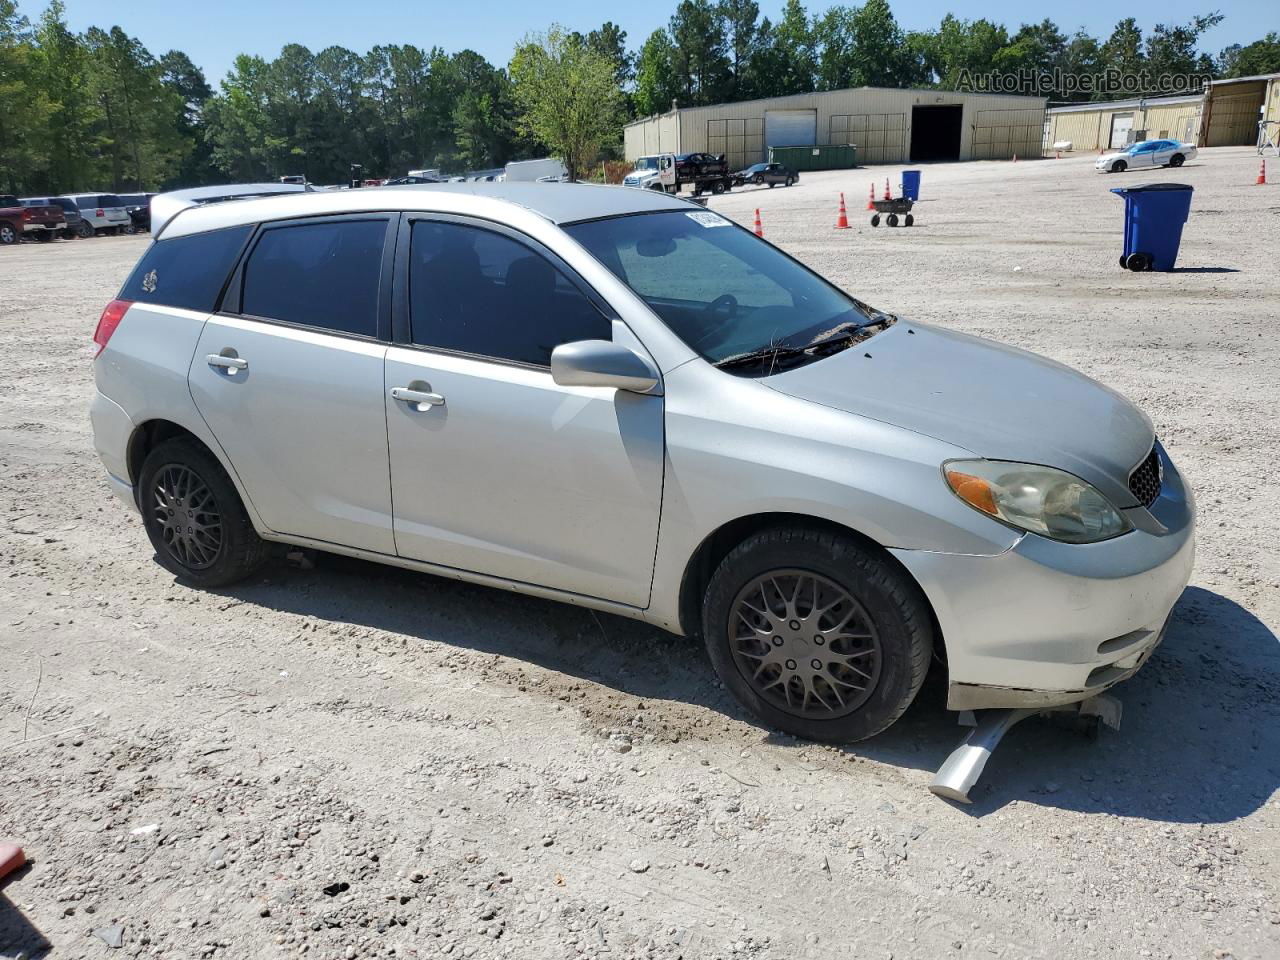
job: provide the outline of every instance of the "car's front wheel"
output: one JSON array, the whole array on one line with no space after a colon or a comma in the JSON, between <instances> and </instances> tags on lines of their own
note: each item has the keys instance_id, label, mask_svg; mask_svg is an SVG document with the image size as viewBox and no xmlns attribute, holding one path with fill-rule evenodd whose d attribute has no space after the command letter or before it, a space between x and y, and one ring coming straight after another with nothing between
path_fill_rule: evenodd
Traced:
<instances>
[{"instance_id":1,"label":"car's front wheel","mask_svg":"<svg viewBox=\"0 0 1280 960\"><path fill-rule=\"evenodd\" d=\"M713 575L704 598L703 631L710 658L723 682L739 701L767 724L800 737L833 742L849 742L871 737L894 723L912 702L925 678L933 645L933 627L927 604L917 585L890 558L848 536L808 527L770 529L752 536L730 552Z\"/></svg>"},{"instance_id":2,"label":"car's front wheel","mask_svg":"<svg viewBox=\"0 0 1280 960\"><path fill-rule=\"evenodd\" d=\"M146 456L138 479L138 498L146 530L161 564L180 578L201 587L212 588L229 585L251 574L266 557L266 544L258 537L236 490L223 468L209 452L189 439L177 438L161 443Z\"/></svg>"},{"instance_id":3,"label":"car's front wheel","mask_svg":"<svg viewBox=\"0 0 1280 960\"><path fill-rule=\"evenodd\" d=\"M5 223L0 223L0 244L7 245L17 244L20 240L20 236L17 231L11 224Z\"/></svg>"},{"instance_id":4,"label":"car's front wheel","mask_svg":"<svg viewBox=\"0 0 1280 960\"><path fill-rule=\"evenodd\" d=\"M1120 173L1127 170L1127 161L1119 160L1114 163L1111 168L1111 172Z\"/></svg>"}]
</instances>

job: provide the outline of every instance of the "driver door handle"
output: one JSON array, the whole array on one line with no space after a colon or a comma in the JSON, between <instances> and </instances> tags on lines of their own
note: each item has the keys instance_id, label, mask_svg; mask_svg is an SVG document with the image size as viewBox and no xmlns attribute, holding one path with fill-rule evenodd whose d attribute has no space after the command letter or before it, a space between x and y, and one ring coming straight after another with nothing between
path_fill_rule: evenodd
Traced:
<instances>
[{"instance_id":1,"label":"driver door handle","mask_svg":"<svg viewBox=\"0 0 1280 960\"><path fill-rule=\"evenodd\" d=\"M428 406L436 406L445 404L445 398L437 393L414 390L407 387L396 387L391 389L390 394L393 399L409 404L416 404Z\"/></svg>"},{"instance_id":2,"label":"driver door handle","mask_svg":"<svg viewBox=\"0 0 1280 960\"><path fill-rule=\"evenodd\" d=\"M247 360L237 357L218 354L212 354L205 357L209 366L215 368L221 368L234 371L247 369L248 365Z\"/></svg>"}]
</instances>

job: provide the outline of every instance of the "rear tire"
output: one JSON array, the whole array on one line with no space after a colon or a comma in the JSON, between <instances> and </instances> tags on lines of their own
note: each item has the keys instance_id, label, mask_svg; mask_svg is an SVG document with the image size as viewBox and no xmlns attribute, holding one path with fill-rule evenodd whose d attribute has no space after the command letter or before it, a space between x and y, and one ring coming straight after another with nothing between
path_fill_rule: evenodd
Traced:
<instances>
[{"instance_id":1,"label":"rear tire","mask_svg":"<svg viewBox=\"0 0 1280 960\"><path fill-rule=\"evenodd\" d=\"M763 722L797 736L832 742L850 742L871 737L893 724L911 704L924 681L934 644L931 613L917 585L884 554L846 535L803 527L767 529L749 538L728 554L713 576L705 594L702 627L709 655L721 680L735 697Z\"/></svg>"},{"instance_id":2,"label":"rear tire","mask_svg":"<svg viewBox=\"0 0 1280 960\"><path fill-rule=\"evenodd\" d=\"M138 478L137 494L145 528L161 564L180 579L202 588L217 588L239 581L258 568L267 555L267 544L257 536L237 491L218 461L203 447L189 439L176 438L161 443L146 456Z\"/></svg>"},{"instance_id":3,"label":"rear tire","mask_svg":"<svg viewBox=\"0 0 1280 960\"><path fill-rule=\"evenodd\" d=\"M793 186L794 180L792 177L788 176L785 180L784 186L789 187Z\"/></svg>"},{"instance_id":4,"label":"rear tire","mask_svg":"<svg viewBox=\"0 0 1280 960\"><path fill-rule=\"evenodd\" d=\"M898 215L890 213L886 219L886 222L889 227L897 227L899 222Z\"/></svg>"},{"instance_id":5,"label":"rear tire","mask_svg":"<svg viewBox=\"0 0 1280 960\"><path fill-rule=\"evenodd\" d=\"M724 193L726 188L724 181L714 181L711 187L711 192L715 195L719 195Z\"/></svg>"},{"instance_id":6,"label":"rear tire","mask_svg":"<svg viewBox=\"0 0 1280 960\"><path fill-rule=\"evenodd\" d=\"M1139 252L1131 254L1128 258L1126 264L1127 269L1133 272L1143 272L1150 271L1153 266L1153 259L1151 255Z\"/></svg>"},{"instance_id":7,"label":"rear tire","mask_svg":"<svg viewBox=\"0 0 1280 960\"><path fill-rule=\"evenodd\" d=\"M1175 154L1170 160L1169 166L1174 167L1181 167L1185 161L1185 157L1180 154Z\"/></svg>"},{"instance_id":8,"label":"rear tire","mask_svg":"<svg viewBox=\"0 0 1280 960\"><path fill-rule=\"evenodd\" d=\"M870 218L870 222L873 227L877 227L880 223L881 218L879 214L877 213Z\"/></svg>"},{"instance_id":9,"label":"rear tire","mask_svg":"<svg viewBox=\"0 0 1280 960\"><path fill-rule=\"evenodd\" d=\"M904 219L904 226L909 227L913 226L914 218L912 214L907 214Z\"/></svg>"}]
</instances>

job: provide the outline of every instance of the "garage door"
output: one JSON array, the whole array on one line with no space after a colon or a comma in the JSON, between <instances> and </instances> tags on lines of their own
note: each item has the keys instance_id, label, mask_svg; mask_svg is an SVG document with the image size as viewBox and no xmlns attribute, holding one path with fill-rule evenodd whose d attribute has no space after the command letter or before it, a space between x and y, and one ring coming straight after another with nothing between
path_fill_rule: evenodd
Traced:
<instances>
[{"instance_id":1,"label":"garage door","mask_svg":"<svg viewBox=\"0 0 1280 960\"><path fill-rule=\"evenodd\" d=\"M1111 121L1111 132L1109 147L1113 149L1124 148L1128 143L1129 137L1133 124L1133 114L1113 114Z\"/></svg>"},{"instance_id":2,"label":"garage door","mask_svg":"<svg viewBox=\"0 0 1280 960\"><path fill-rule=\"evenodd\" d=\"M765 111L765 147L778 146L809 145L816 144L816 110Z\"/></svg>"}]
</instances>

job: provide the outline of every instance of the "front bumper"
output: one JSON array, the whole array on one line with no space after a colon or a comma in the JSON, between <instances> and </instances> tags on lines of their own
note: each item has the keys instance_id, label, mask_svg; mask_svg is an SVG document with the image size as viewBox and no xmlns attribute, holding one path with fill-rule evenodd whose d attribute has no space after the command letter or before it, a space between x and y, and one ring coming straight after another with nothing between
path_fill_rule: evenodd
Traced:
<instances>
[{"instance_id":1,"label":"front bumper","mask_svg":"<svg viewBox=\"0 0 1280 960\"><path fill-rule=\"evenodd\" d=\"M919 583L933 606L946 648L949 676L948 707L954 709L1056 706L1090 698L1137 672L1161 640L1171 610L1189 580L1194 559L1194 501L1166 456L1163 492L1151 508L1128 511L1137 530L1098 544L1070 545L1027 534L1008 550L996 556L974 556L905 550L892 551Z\"/></svg>"}]
</instances>

